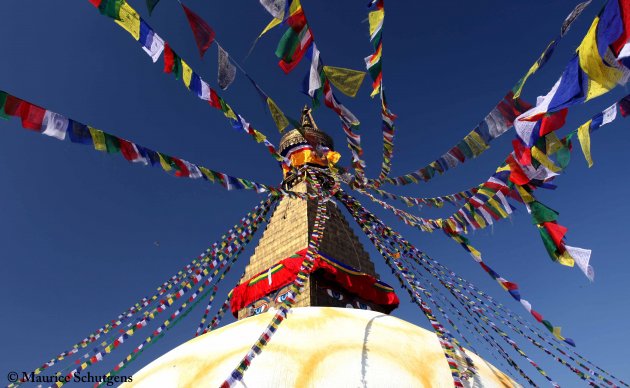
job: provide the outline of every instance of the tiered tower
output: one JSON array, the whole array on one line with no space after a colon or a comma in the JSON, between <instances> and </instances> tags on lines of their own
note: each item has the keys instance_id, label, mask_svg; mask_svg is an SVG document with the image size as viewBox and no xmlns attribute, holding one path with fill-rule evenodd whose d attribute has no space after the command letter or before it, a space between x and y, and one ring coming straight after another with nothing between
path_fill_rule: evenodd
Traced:
<instances>
[{"instance_id":1,"label":"tiered tower","mask_svg":"<svg viewBox=\"0 0 630 388\"><path fill-rule=\"evenodd\" d=\"M246 269L239 289L243 292L243 284L265 282L265 287L269 292L257 300L246 299L247 305L239 306L238 315L239 319L264 312L280 303L288 290L288 284L277 288L273 284L278 263L307 248L309 236L313 229L316 207L315 200L284 197L277 206ZM378 278L372 261L346 220L333 201L329 201L327 207L329 218L326 222L324 236L320 243L319 253L328 260L325 264L330 264L345 275L361 276L361 281ZM363 290L349 287L328 271L316 271L312 275L294 306L298 307L315 306L346 307L369 309L388 313L398 305L392 290L389 304L382 305L382 299L370 297L373 290ZM333 151L333 139L318 128L313 119L311 110L305 107L301 117L301 128L289 131L282 137L279 148L281 153L292 161L293 166L316 170L315 174L323 174L328 164L326 153ZM306 192L307 184L301 176L285 172L283 184L285 189L297 192ZM374 286L379 291L385 292L388 286L377 281ZM286 280L285 275L279 281Z\"/></svg>"}]
</instances>

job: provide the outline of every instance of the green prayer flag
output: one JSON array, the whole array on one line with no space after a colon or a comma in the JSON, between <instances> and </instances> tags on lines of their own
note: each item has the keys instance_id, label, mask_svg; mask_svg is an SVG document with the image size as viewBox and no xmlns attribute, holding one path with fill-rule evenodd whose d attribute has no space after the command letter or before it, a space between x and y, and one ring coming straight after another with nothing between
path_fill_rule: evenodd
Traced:
<instances>
[{"instance_id":1,"label":"green prayer flag","mask_svg":"<svg viewBox=\"0 0 630 388\"><path fill-rule=\"evenodd\" d=\"M556 221L558 217L559 213L552 209L537 201L532 201L534 202L529 203L530 208L532 217L534 224L541 224L547 222Z\"/></svg>"},{"instance_id":2,"label":"green prayer flag","mask_svg":"<svg viewBox=\"0 0 630 388\"><path fill-rule=\"evenodd\" d=\"M280 59L282 59L287 62L291 62L292 57L298 46L300 42L299 34L295 32L292 28L289 28L284 34L279 42L275 52L276 56Z\"/></svg>"},{"instance_id":3,"label":"green prayer flag","mask_svg":"<svg viewBox=\"0 0 630 388\"><path fill-rule=\"evenodd\" d=\"M120 151L120 143L118 138L114 136L107 133L104 133L105 141L108 154L109 153L116 153Z\"/></svg>"},{"instance_id":4,"label":"green prayer flag","mask_svg":"<svg viewBox=\"0 0 630 388\"><path fill-rule=\"evenodd\" d=\"M120 20L120 9L124 2L124 0L102 0L98 8L101 14L108 16L117 20Z\"/></svg>"},{"instance_id":5,"label":"green prayer flag","mask_svg":"<svg viewBox=\"0 0 630 388\"><path fill-rule=\"evenodd\" d=\"M7 120L9 119L9 117L5 112L4 107L5 109L6 98L7 100L8 95L6 92L2 91L0 91L0 118Z\"/></svg>"},{"instance_id":6,"label":"green prayer flag","mask_svg":"<svg viewBox=\"0 0 630 388\"><path fill-rule=\"evenodd\" d=\"M540 234L543 241L543 243L550 257L553 261L557 261L556 246L551 237L548 233L546 229L543 227L539 227L538 229Z\"/></svg>"}]
</instances>

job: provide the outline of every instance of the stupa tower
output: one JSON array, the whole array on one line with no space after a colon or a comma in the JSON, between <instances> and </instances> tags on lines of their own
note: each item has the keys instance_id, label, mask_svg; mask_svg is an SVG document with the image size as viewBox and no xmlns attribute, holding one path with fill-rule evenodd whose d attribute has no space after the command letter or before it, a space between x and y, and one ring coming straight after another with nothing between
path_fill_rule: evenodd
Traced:
<instances>
[{"instance_id":1,"label":"stupa tower","mask_svg":"<svg viewBox=\"0 0 630 388\"><path fill-rule=\"evenodd\" d=\"M326 222L324 235L319 250L325 269L314 271L294 307L322 306L370 309L388 313L397 306L398 301L390 287L375 280L379 277L369 256L334 202L330 201L327 206L329 218ZM233 312L238 311L238 319L262 313L280 304L288 288L286 281L293 273L275 275L283 269L277 267L285 260L306 249L313 226L316 210L316 201L287 197L281 200L274 212L246 269L233 301ZM309 168L324 179L330 161L336 155L332 138L317 127L310 109L305 106L300 120L301 128L289 131L282 137L279 148L281 154L289 158L296 168ZM286 189L298 192L306 192L307 185L302 176L285 171L283 184ZM350 277L353 284L361 283L365 287L350 287L339 278ZM264 292L260 290L260 282L264 282ZM301 258L294 258L295 263L301 262ZM253 296L248 290L257 291Z\"/></svg>"},{"instance_id":2,"label":"stupa tower","mask_svg":"<svg viewBox=\"0 0 630 388\"><path fill-rule=\"evenodd\" d=\"M236 387L288 388L319 387L453 387L453 373L444 358L443 349L434 333L387 314L399 304L392 288L377 280L373 263L338 208L330 200L324 234L311 275L302 293L272 339L254 360ZM135 374L132 382L124 383L125 387L151 388L156 387L219 387L268 326L274 314L270 309L281 303L302 262L314 221L316 208L314 201L285 197L278 204L238 286L232 291L231 308L239 320L186 342L157 359ZM294 166L313 169L322 184L326 185L329 160L335 160L332 139L316 127L309 109L305 108L302 115L300 130L294 129L283 136L280 147L282 153L289 158ZM521 387L507 376L475 354L469 353L478 372L466 387ZM304 193L308 188L302 177L285 173L284 185L286 189ZM461 366L465 360L456 355L456 362Z\"/></svg>"}]
</instances>

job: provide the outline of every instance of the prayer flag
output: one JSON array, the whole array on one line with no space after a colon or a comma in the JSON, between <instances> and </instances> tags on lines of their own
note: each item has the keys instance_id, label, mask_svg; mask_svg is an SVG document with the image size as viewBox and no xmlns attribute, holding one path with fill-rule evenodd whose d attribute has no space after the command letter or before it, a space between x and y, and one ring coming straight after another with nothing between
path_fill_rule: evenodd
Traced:
<instances>
[{"instance_id":1,"label":"prayer flag","mask_svg":"<svg viewBox=\"0 0 630 388\"><path fill-rule=\"evenodd\" d=\"M42 124L46 111L45 109L33 104L23 101L23 106L21 110L21 119L23 128L39 131L42 129Z\"/></svg>"},{"instance_id":2,"label":"prayer flag","mask_svg":"<svg viewBox=\"0 0 630 388\"><path fill-rule=\"evenodd\" d=\"M285 128L289 125L289 121L284 114L276 104L270 97L267 97L267 103L271 115L273 120L277 127L280 132L283 132Z\"/></svg>"},{"instance_id":3,"label":"prayer flag","mask_svg":"<svg viewBox=\"0 0 630 388\"><path fill-rule=\"evenodd\" d=\"M236 67L231 62L229 58L229 54L219 45L217 43L218 53L218 85L222 88L220 89L226 90L234 80L236 76Z\"/></svg>"},{"instance_id":4,"label":"prayer flag","mask_svg":"<svg viewBox=\"0 0 630 388\"><path fill-rule=\"evenodd\" d=\"M81 123L71 120L69 120L70 123L68 127L68 134L71 141L75 143L84 144L93 144L91 135L88 127Z\"/></svg>"},{"instance_id":5,"label":"prayer flag","mask_svg":"<svg viewBox=\"0 0 630 388\"><path fill-rule=\"evenodd\" d=\"M133 36L135 40L139 40L140 36L140 17L136 11L126 2L123 2L120 7L119 12L119 18L114 21Z\"/></svg>"},{"instance_id":6,"label":"prayer flag","mask_svg":"<svg viewBox=\"0 0 630 388\"><path fill-rule=\"evenodd\" d=\"M339 90L346 95L351 97L355 97L362 83L365 76L365 72L344 68L328 66L323 66L323 70L330 82Z\"/></svg>"},{"instance_id":7,"label":"prayer flag","mask_svg":"<svg viewBox=\"0 0 630 388\"><path fill-rule=\"evenodd\" d=\"M286 12L287 0L260 0L260 4L276 19L281 21L285 19L284 18Z\"/></svg>"},{"instance_id":8,"label":"prayer flag","mask_svg":"<svg viewBox=\"0 0 630 388\"><path fill-rule=\"evenodd\" d=\"M93 143L95 150L102 151L107 151L107 146L105 136L103 132L97 129L90 127L88 127L90 131L92 138Z\"/></svg>"},{"instance_id":9,"label":"prayer flag","mask_svg":"<svg viewBox=\"0 0 630 388\"><path fill-rule=\"evenodd\" d=\"M201 56L202 57L213 42L215 38L215 33L211 27L200 17L195 13L189 9L183 4L181 5L185 13L192 31Z\"/></svg>"},{"instance_id":10,"label":"prayer flag","mask_svg":"<svg viewBox=\"0 0 630 388\"><path fill-rule=\"evenodd\" d=\"M577 132L581 147L582 150L589 167L592 167L593 163L590 150L590 133L591 119L588 122L579 127Z\"/></svg>"},{"instance_id":11,"label":"prayer flag","mask_svg":"<svg viewBox=\"0 0 630 388\"><path fill-rule=\"evenodd\" d=\"M69 123L68 118L59 114L50 111L46 111L43 120L42 126L43 130L42 134L49 136L54 137L60 140L64 140L65 139Z\"/></svg>"}]
</instances>

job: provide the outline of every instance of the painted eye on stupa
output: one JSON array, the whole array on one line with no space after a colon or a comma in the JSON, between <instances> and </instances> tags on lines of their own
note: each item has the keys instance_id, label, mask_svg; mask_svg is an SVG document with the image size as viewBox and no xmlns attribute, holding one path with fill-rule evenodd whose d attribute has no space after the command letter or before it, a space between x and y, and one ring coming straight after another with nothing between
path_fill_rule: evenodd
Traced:
<instances>
[{"instance_id":1,"label":"painted eye on stupa","mask_svg":"<svg viewBox=\"0 0 630 388\"><path fill-rule=\"evenodd\" d=\"M280 295L276 298L276 302L279 303L283 303L287 298L289 293L288 291Z\"/></svg>"},{"instance_id":2,"label":"painted eye on stupa","mask_svg":"<svg viewBox=\"0 0 630 388\"><path fill-rule=\"evenodd\" d=\"M252 315L257 315L262 313L266 311L268 307L269 306L265 303L258 306L252 308Z\"/></svg>"},{"instance_id":3,"label":"painted eye on stupa","mask_svg":"<svg viewBox=\"0 0 630 388\"><path fill-rule=\"evenodd\" d=\"M357 308L367 310L372 310L370 306L366 304L362 303L358 301L355 302Z\"/></svg>"},{"instance_id":4,"label":"painted eye on stupa","mask_svg":"<svg viewBox=\"0 0 630 388\"><path fill-rule=\"evenodd\" d=\"M339 292L331 289L327 289L327 294L332 298L336 300L342 301L344 298L343 294L342 294Z\"/></svg>"}]
</instances>

